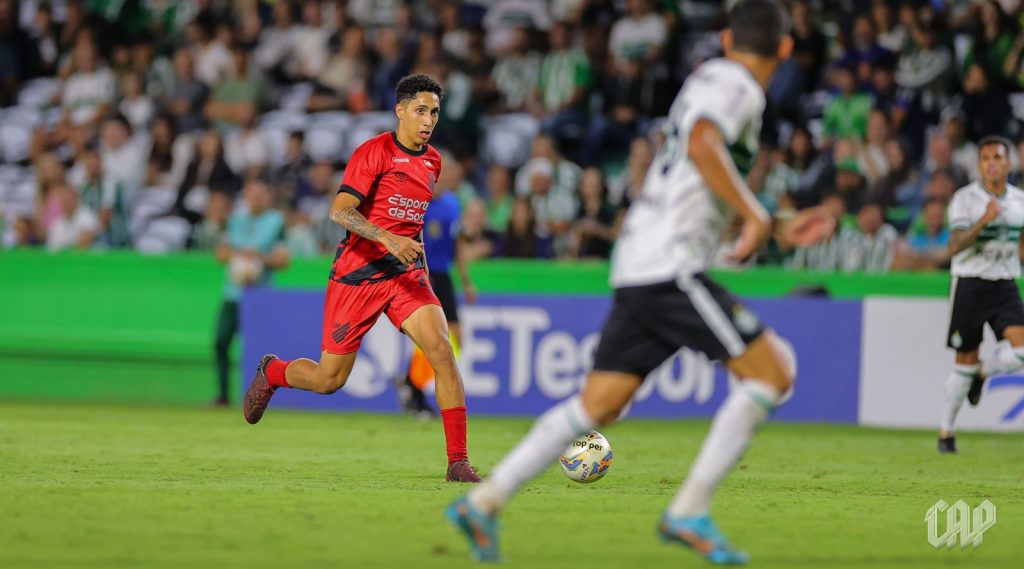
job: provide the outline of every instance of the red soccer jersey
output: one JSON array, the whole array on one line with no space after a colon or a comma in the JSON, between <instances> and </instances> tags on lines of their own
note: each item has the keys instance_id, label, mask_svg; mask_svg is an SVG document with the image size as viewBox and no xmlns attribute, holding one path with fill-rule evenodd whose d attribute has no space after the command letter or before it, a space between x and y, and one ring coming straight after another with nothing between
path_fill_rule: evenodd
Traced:
<instances>
[{"instance_id":1,"label":"red soccer jersey","mask_svg":"<svg viewBox=\"0 0 1024 569\"><path fill-rule=\"evenodd\" d=\"M433 189L441 170L441 156L433 147L426 145L417 152L400 145L394 132L385 132L358 146L347 166L339 192L345 192L359 197L362 203L357 210L370 222L394 234L416 239L419 235L423 224L423 216L432 198ZM339 246L331 272L331 279L344 284L356 285L383 280L424 265L422 256L410 265L404 265L380 243L349 233Z\"/></svg>"}]
</instances>

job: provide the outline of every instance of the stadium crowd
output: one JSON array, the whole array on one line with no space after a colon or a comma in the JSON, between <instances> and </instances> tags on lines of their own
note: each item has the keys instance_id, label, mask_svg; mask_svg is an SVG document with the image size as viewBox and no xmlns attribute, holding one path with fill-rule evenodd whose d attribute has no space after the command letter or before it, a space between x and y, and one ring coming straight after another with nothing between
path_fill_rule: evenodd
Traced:
<instances>
[{"instance_id":1,"label":"stadium crowd","mask_svg":"<svg viewBox=\"0 0 1024 569\"><path fill-rule=\"evenodd\" d=\"M437 187L456 193L462 205L462 240L471 257L608 258L623 213L636 196L662 139L660 129L676 91L691 70L720 51L718 36L727 3L707 0L371 0L327 1L0 0L0 205L3 247L130 248L150 252L216 248L235 209L247 207L240 190L249 178L263 179L286 222L284 239L293 257L332 253L343 232L327 216L346 161L361 142L394 126L394 86L406 73L429 73L445 85L441 122L431 143L443 151L445 167ZM808 208L821 208L836 220L833 237L809 248L790 247L782 233L752 262L825 271L934 270L948 265L945 207L954 192L976 174L976 141L991 133L1009 137L1024 153L1024 11L1019 0L936 0L915 2L798 0L790 3L795 51L770 86L760 153L737 158L758 198L781 223Z\"/></svg>"}]
</instances>

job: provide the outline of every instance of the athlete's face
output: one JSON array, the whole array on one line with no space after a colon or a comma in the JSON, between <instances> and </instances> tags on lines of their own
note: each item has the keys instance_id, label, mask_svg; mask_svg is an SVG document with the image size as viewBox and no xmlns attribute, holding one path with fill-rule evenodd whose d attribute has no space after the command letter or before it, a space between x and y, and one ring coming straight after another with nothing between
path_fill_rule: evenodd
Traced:
<instances>
[{"instance_id":1,"label":"athlete's face","mask_svg":"<svg viewBox=\"0 0 1024 569\"><path fill-rule=\"evenodd\" d=\"M979 169L983 179L988 185L1005 183L1011 168L1011 164L1008 156L1006 147L1001 144L988 144L979 149Z\"/></svg>"},{"instance_id":2,"label":"athlete's face","mask_svg":"<svg viewBox=\"0 0 1024 569\"><path fill-rule=\"evenodd\" d=\"M416 94L414 98L398 105L397 110L399 121L399 128L402 132L406 140L415 141L419 146L427 143L438 120L440 110L439 97L433 93L424 91Z\"/></svg>"}]
</instances>

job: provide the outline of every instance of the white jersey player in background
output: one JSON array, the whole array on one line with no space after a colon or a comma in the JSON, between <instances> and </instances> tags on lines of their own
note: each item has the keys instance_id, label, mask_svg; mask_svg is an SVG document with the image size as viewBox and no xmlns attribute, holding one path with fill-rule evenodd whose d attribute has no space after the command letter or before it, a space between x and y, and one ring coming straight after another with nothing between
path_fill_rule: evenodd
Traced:
<instances>
[{"instance_id":1,"label":"white jersey player in background","mask_svg":"<svg viewBox=\"0 0 1024 569\"><path fill-rule=\"evenodd\" d=\"M726 57L705 62L687 80L671 108L664 145L647 174L640 197L631 206L614 256L611 281L615 289L613 308L603 328L593 369L580 393L549 410L537 420L529 434L497 465L488 479L449 507L448 517L465 535L477 560L497 560L497 514L522 485L548 468L577 436L617 420L648 374L683 347L705 352L710 359L722 361L740 381L720 408L686 481L662 517L658 531L664 539L687 546L714 563L746 563L747 555L731 547L708 514L714 490L739 460L758 427L791 390L795 375L795 356L788 344L763 327L757 316L703 273L721 243L721 235L731 210L743 220L741 236L731 256L742 261L757 251L769 236L771 221L736 170L754 155L765 99L764 91L780 62L791 53L792 44L784 11L774 0L743 0L731 10L729 28L721 34Z\"/></svg>"},{"instance_id":2,"label":"white jersey player in background","mask_svg":"<svg viewBox=\"0 0 1024 569\"><path fill-rule=\"evenodd\" d=\"M974 406L980 399L985 375L995 375L1017 371L1024 367L1024 306L1016 282L1020 274L1021 233L1024 226L1024 191L1007 183L1011 165L1009 154L1013 147L1009 141L999 137L985 137L978 143L980 180L959 189L952 198L947 213L951 231L949 245L952 257L951 312L946 344L956 351L954 369L946 381L947 398L939 435L938 448L941 453L957 453L953 423L965 398ZM997 349L993 360L985 362L984 372L979 363L979 348L985 323L991 327L998 340L1007 340L1011 347Z\"/></svg>"}]
</instances>

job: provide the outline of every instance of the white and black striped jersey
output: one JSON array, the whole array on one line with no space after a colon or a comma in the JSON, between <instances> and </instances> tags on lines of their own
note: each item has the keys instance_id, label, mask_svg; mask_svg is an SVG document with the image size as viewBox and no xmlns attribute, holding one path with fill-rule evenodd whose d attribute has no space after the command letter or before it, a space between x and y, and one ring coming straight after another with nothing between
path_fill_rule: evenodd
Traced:
<instances>
[{"instance_id":1,"label":"white and black striped jersey","mask_svg":"<svg viewBox=\"0 0 1024 569\"><path fill-rule=\"evenodd\" d=\"M688 157L688 143L692 129L698 120L705 119L717 125L741 174L745 175L752 163L757 147L765 96L762 88L744 66L729 59L713 59L703 64L689 76L673 103L664 129L665 141L648 170L641 193L630 207L613 255L611 285L616 288L650 284L674 280L705 270L721 244L721 236L731 213L710 191L695 166Z\"/></svg>"},{"instance_id":2,"label":"white and black striped jersey","mask_svg":"<svg viewBox=\"0 0 1024 569\"><path fill-rule=\"evenodd\" d=\"M1024 227L1024 191L1007 183L1005 192L999 198L989 192L977 181L960 188L954 195L946 213L951 230L967 230L983 216L989 201L996 198L1002 211L998 217L983 228L974 244L953 256L951 268L952 275L958 277L973 277L989 280L1017 279L1020 274L1019 243L1021 232Z\"/></svg>"}]
</instances>

